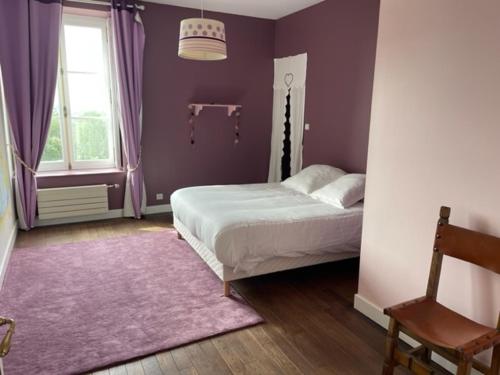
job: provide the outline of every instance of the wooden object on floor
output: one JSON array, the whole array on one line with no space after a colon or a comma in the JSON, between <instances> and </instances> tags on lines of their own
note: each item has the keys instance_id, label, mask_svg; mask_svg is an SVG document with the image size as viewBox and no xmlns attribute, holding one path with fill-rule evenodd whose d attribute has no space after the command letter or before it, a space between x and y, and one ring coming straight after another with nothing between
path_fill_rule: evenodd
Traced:
<instances>
[{"instance_id":1,"label":"wooden object on floor","mask_svg":"<svg viewBox=\"0 0 500 375\"><path fill-rule=\"evenodd\" d=\"M473 367L486 375L500 375L500 313L496 329L475 322L447 308L436 301L442 264L443 256L450 256L477 265L500 274L500 238L498 238L449 224L450 208L441 207L436 233L426 296L403 303L383 310L391 318L386 341L386 350L382 375L391 375L397 365L402 365L417 374L433 374L430 364L430 353L434 351L457 365L457 375L469 375ZM421 343L423 345L410 352L403 352L397 345L400 330ZM494 347L491 365L489 368L473 359L474 355Z\"/></svg>"},{"instance_id":2,"label":"wooden object on floor","mask_svg":"<svg viewBox=\"0 0 500 375\"><path fill-rule=\"evenodd\" d=\"M225 281L223 282L223 286L224 296L226 297L230 296L231 292L230 291L230 283L229 281Z\"/></svg>"}]
</instances>

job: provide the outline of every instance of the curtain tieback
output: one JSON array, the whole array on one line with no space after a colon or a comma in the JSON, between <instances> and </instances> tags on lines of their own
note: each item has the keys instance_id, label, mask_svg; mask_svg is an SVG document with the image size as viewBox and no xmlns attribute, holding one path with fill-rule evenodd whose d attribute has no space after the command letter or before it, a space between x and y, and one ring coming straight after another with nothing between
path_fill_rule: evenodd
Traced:
<instances>
[{"instance_id":1,"label":"curtain tieback","mask_svg":"<svg viewBox=\"0 0 500 375\"><path fill-rule=\"evenodd\" d=\"M138 169L141 164L142 158L142 147L139 152L139 155L137 163L133 168L129 163L127 166L128 172L134 173L132 172L134 172Z\"/></svg>"},{"instance_id":2,"label":"curtain tieback","mask_svg":"<svg viewBox=\"0 0 500 375\"><path fill-rule=\"evenodd\" d=\"M12 153L19 163L25 168L32 173L33 176L36 176L37 172L37 171L30 167L21 157L19 153L12 144L7 145L11 148Z\"/></svg>"}]
</instances>

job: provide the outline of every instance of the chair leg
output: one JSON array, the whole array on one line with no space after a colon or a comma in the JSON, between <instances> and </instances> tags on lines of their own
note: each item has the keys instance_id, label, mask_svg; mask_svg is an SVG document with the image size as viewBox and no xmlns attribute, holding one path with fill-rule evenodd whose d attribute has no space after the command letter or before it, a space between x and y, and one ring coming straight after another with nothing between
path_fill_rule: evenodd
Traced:
<instances>
[{"instance_id":1,"label":"chair leg","mask_svg":"<svg viewBox=\"0 0 500 375\"><path fill-rule=\"evenodd\" d=\"M430 363L431 361L432 355L432 351L428 348L426 347L424 350L423 359L426 363Z\"/></svg>"},{"instance_id":2,"label":"chair leg","mask_svg":"<svg viewBox=\"0 0 500 375\"><path fill-rule=\"evenodd\" d=\"M500 344L499 344L494 347L490 370L490 375L500 375Z\"/></svg>"},{"instance_id":3,"label":"chair leg","mask_svg":"<svg viewBox=\"0 0 500 375\"><path fill-rule=\"evenodd\" d=\"M465 360L461 359L458 365L457 374L458 375L470 375L472 367L472 361L468 360Z\"/></svg>"},{"instance_id":4,"label":"chair leg","mask_svg":"<svg viewBox=\"0 0 500 375\"><path fill-rule=\"evenodd\" d=\"M399 325L395 319L391 318L389 325L386 341L385 350L385 358L383 368L382 375L392 375L394 371L394 367L397 365L394 359L394 353L397 346L399 334Z\"/></svg>"}]
</instances>

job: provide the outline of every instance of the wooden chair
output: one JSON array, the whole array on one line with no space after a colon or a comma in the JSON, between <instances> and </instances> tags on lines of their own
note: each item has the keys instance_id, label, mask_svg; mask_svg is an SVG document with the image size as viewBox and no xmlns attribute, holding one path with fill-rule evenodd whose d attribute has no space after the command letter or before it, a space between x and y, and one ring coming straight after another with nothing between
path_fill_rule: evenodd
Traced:
<instances>
[{"instance_id":1,"label":"wooden chair","mask_svg":"<svg viewBox=\"0 0 500 375\"><path fill-rule=\"evenodd\" d=\"M469 375L472 367L487 375L500 375L500 312L496 329L475 322L447 308L436 301L443 255L454 257L472 263L500 274L500 238L498 238L449 224L450 208L441 206L440 217L437 226L432 260L426 296L387 309L383 312L391 317L386 343L383 375L393 374L394 367L402 364L416 374L434 374L431 364L431 353L436 352L458 366L457 375ZM422 345L405 353L398 347L398 339L400 330L419 342ZM477 354L493 347L493 355L490 368L472 358Z\"/></svg>"}]
</instances>

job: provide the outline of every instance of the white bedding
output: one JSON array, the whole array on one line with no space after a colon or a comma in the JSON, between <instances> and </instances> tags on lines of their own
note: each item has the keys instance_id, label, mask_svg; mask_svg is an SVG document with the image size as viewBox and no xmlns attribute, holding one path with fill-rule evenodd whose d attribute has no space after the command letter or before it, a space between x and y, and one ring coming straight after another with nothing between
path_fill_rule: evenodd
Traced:
<instances>
[{"instance_id":1,"label":"white bedding","mask_svg":"<svg viewBox=\"0 0 500 375\"><path fill-rule=\"evenodd\" d=\"M287 256L292 257L338 251L355 251L359 251L361 236L363 205L359 203L347 209L341 209L314 199L307 195L287 188L279 184L253 184L245 185L205 186L180 189L172 194L171 203L174 216L184 224L191 232L195 236L214 252L220 262L237 270L249 272L259 263L277 256Z\"/></svg>"}]
</instances>

